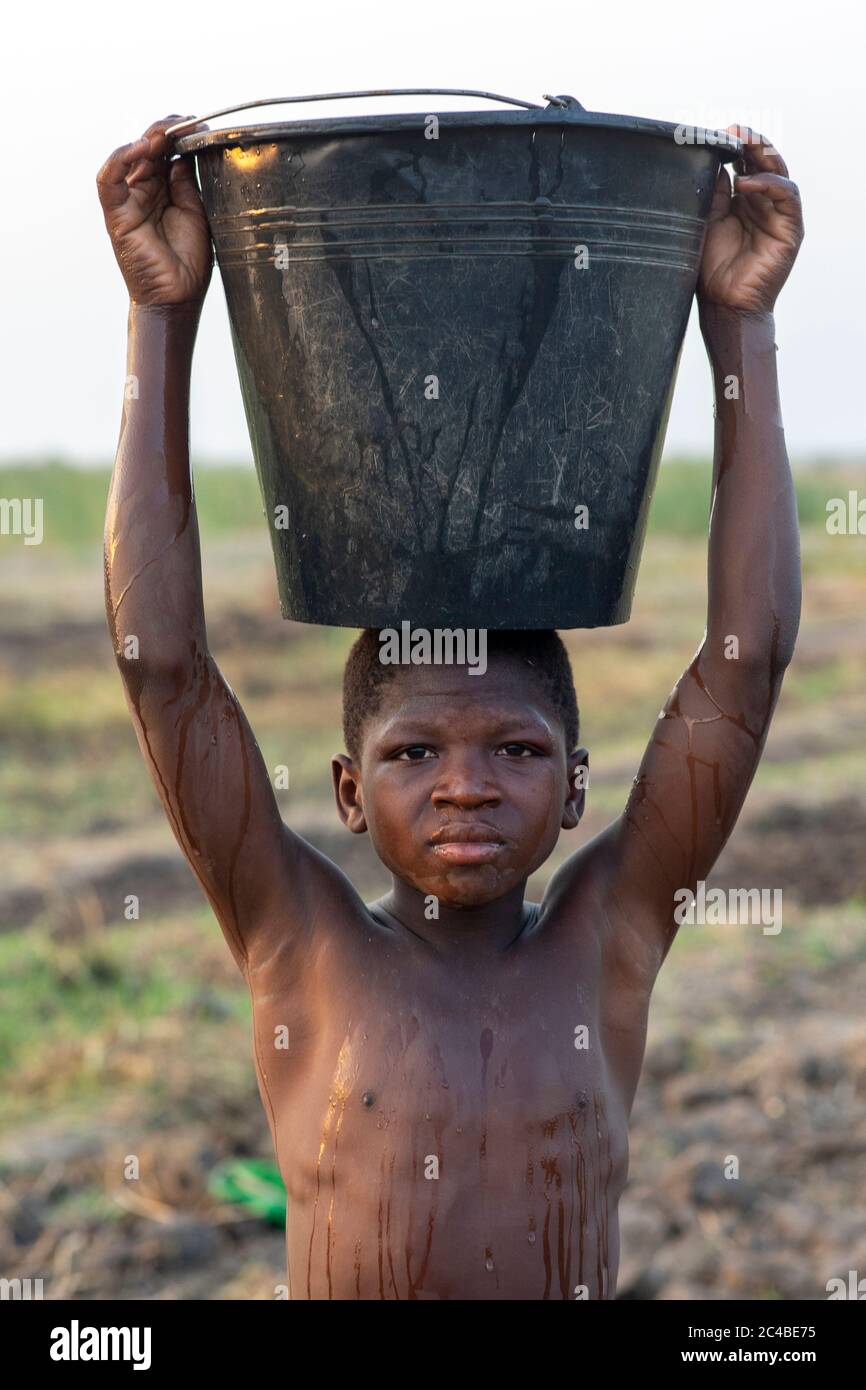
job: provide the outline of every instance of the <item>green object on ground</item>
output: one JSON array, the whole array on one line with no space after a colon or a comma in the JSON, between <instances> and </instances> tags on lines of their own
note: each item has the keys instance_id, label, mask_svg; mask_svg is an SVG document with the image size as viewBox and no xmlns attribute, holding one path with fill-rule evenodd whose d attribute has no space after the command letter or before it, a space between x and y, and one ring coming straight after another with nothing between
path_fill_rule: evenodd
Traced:
<instances>
[{"instance_id":1,"label":"green object on ground","mask_svg":"<svg viewBox=\"0 0 866 1390\"><path fill-rule=\"evenodd\" d=\"M285 1189L278 1169L274 1163L268 1160L248 1159L226 1161L211 1172L208 1183L210 1192L222 1201L247 1208L254 1214L275 1225L284 1226L286 1217L286 1198Z\"/></svg>"}]
</instances>

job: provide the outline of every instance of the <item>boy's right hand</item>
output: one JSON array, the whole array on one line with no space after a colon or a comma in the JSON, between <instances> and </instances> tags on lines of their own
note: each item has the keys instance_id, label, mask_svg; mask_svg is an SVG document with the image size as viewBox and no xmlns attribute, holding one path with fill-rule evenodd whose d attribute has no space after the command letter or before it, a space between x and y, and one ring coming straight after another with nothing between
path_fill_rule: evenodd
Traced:
<instances>
[{"instance_id":1,"label":"boy's right hand","mask_svg":"<svg viewBox=\"0 0 866 1390\"><path fill-rule=\"evenodd\" d=\"M213 252L208 224L195 179L192 156L169 159L170 143L165 134L166 128L186 118L174 114L152 124L140 139L113 152L97 174L97 186L107 229L132 302L150 305L170 305L203 300L212 272Z\"/></svg>"}]
</instances>

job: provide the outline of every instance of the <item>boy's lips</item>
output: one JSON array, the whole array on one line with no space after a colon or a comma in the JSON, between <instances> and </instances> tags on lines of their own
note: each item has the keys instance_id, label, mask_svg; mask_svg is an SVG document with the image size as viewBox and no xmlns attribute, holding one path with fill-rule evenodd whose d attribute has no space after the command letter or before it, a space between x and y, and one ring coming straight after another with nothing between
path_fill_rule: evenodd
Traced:
<instances>
[{"instance_id":1,"label":"boy's lips","mask_svg":"<svg viewBox=\"0 0 866 1390\"><path fill-rule=\"evenodd\" d=\"M468 865L488 862L495 858L505 847L505 842L499 832L494 827L482 822L456 822L439 828L430 839L435 853L449 862Z\"/></svg>"}]
</instances>

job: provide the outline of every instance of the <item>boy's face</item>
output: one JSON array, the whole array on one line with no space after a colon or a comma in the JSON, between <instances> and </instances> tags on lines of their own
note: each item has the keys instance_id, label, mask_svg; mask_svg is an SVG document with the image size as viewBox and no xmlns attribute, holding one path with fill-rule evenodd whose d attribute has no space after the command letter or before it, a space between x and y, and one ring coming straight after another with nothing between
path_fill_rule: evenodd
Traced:
<instances>
[{"instance_id":1,"label":"boy's face","mask_svg":"<svg viewBox=\"0 0 866 1390\"><path fill-rule=\"evenodd\" d=\"M585 749L566 757L564 728L537 681L521 661L494 656L483 675L469 675L466 666L401 666L386 686L379 711L365 725L360 765L344 754L333 759L332 769L339 814L353 832L369 830L377 855L394 874L420 891L454 907L482 906L506 894L547 860L562 828L576 827L582 813L584 792L575 788L575 772L588 761Z\"/></svg>"}]
</instances>

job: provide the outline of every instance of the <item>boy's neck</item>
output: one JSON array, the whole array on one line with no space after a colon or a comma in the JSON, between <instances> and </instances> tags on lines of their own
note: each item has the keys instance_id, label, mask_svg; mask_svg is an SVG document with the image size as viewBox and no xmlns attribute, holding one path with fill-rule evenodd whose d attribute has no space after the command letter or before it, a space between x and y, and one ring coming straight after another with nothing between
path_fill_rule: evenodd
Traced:
<instances>
[{"instance_id":1,"label":"boy's neck","mask_svg":"<svg viewBox=\"0 0 866 1390\"><path fill-rule=\"evenodd\" d=\"M392 876L392 889L374 905L382 910L410 934L426 942L439 951L462 959L493 955L509 947L528 926L534 915L532 909L524 903L525 879L507 894L487 904L475 907L455 908L422 893L396 876ZM431 904L438 913L438 917L431 916Z\"/></svg>"}]
</instances>

